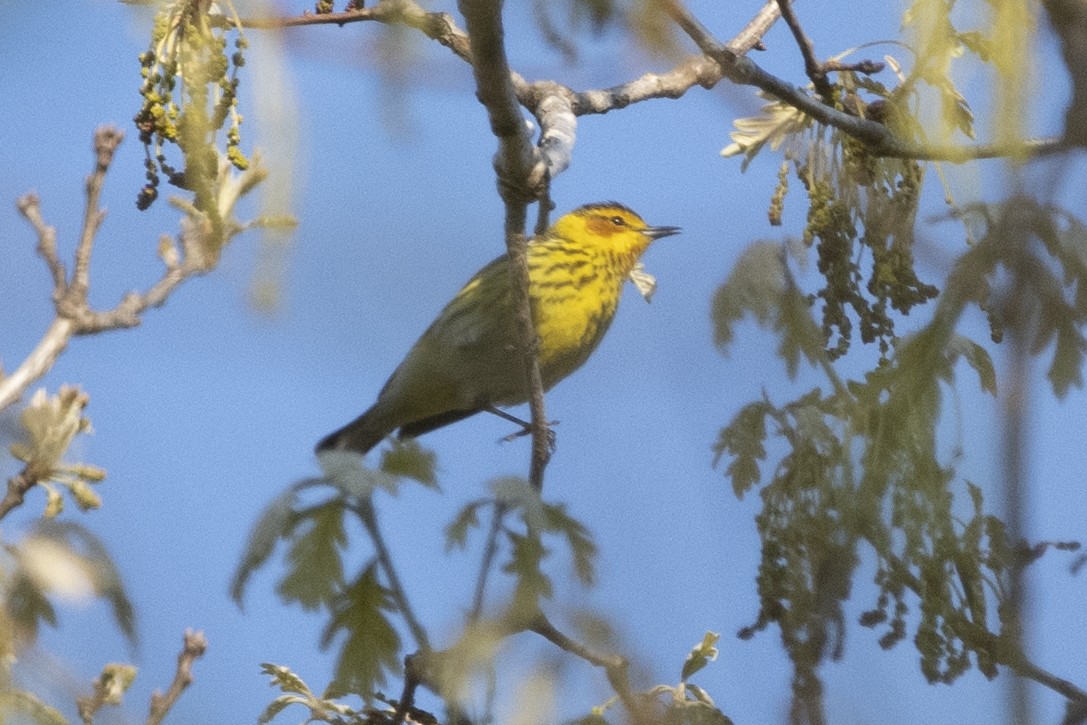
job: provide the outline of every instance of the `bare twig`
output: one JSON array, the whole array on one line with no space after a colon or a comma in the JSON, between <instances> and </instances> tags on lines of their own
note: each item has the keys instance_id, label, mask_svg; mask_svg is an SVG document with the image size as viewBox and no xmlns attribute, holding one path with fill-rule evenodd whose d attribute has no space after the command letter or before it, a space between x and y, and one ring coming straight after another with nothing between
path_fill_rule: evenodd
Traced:
<instances>
[{"instance_id":1,"label":"bare twig","mask_svg":"<svg viewBox=\"0 0 1087 725\"><path fill-rule=\"evenodd\" d=\"M498 548L498 540L504 518L509 509L508 505L504 501L496 500L492 514L491 523L485 543L473 599L473 604L468 617L469 623L475 623L480 619L485 601L486 586Z\"/></svg>"},{"instance_id":2,"label":"bare twig","mask_svg":"<svg viewBox=\"0 0 1087 725\"><path fill-rule=\"evenodd\" d=\"M4 518L9 512L23 503L27 492L35 486L38 482L25 467L20 473L8 480L6 493L0 501L0 521Z\"/></svg>"},{"instance_id":3,"label":"bare twig","mask_svg":"<svg viewBox=\"0 0 1087 725\"><path fill-rule=\"evenodd\" d=\"M74 297L81 298L84 303L89 286L89 267L94 241L107 212L99 208L100 195L106 174L112 162L115 153L125 135L117 128L107 126L97 129L94 139L94 147L96 159L95 168L86 181L86 201L81 235L75 254L75 264L72 279L69 285L69 294Z\"/></svg>"},{"instance_id":4,"label":"bare twig","mask_svg":"<svg viewBox=\"0 0 1087 725\"><path fill-rule=\"evenodd\" d=\"M864 59L850 63L846 63L836 59L831 59L822 63L822 66L825 71L851 71L867 75L871 75L883 71L885 67L884 63L868 59Z\"/></svg>"},{"instance_id":5,"label":"bare twig","mask_svg":"<svg viewBox=\"0 0 1087 725\"><path fill-rule=\"evenodd\" d=\"M25 390L49 370L66 347L77 327L76 322L70 318L58 316L50 325L35 348L9 376L0 379L0 410L17 401Z\"/></svg>"},{"instance_id":6,"label":"bare twig","mask_svg":"<svg viewBox=\"0 0 1087 725\"><path fill-rule=\"evenodd\" d=\"M834 87L829 83L825 66L815 56L814 45L801 26L798 18L792 8L792 0L777 0L781 15L792 33L803 57L806 73L825 103L833 105L834 101Z\"/></svg>"},{"instance_id":7,"label":"bare twig","mask_svg":"<svg viewBox=\"0 0 1087 725\"><path fill-rule=\"evenodd\" d=\"M341 26L354 22L371 21L387 24L402 24L419 31L453 51L460 59L471 63L469 36L458 27L450 14L442 12L428 12L412 0L383 0L372 7L356 9L324 14L306 14L294 17L266 17L242 19L243 28L273 29L331 24Z\"/></svg>"},{"instance_id":8,"label":"bare twig","mask_svg":"<svg viewBox=\"0 0 1087 725\"><path fill-rule=\"evenodd\" d=\"M207 647L207 641L203 632L191 630L184 632L184 645L177 659L177 667L173 681L165 694L155 693L151 696L150 711L146 721L146 725L159 725L183 693L193 683L192 667L194 662L205 654Z\"/></svg>"},{"instance_id":9,"label":"bare twig","mask_svg":"<svg viewBox=\"0 0 1087 725\"><path fill-rule=\"evenodd\" d=\"M26 389L50 369L73 337L138 326L141 321L141 314L149 308L162 305L173 291L186 279L208 272L215 265L203 249L208 230L197 219L183 218L179 242L182 258L163 257L167 260L162 277L144 292L130 292L111 310L93 310L88 301L90 263L95 239L105 215L99 204L101 189L116 150L123 139L123 132L111 127L102 127L96 133L94 139L95 166L86 183L86 203L82 229L75 253L71 279L57 254L55 229L45 222L41 213L40 199L32 192L18 199L17 208L35 231L38 238L37 250L49 270L53 283L52 295L57 315L35 348L11 374L0 379L0 410L19 400ZM167 237L162 244L173 246Z\"/></svg>"}]
</instances>

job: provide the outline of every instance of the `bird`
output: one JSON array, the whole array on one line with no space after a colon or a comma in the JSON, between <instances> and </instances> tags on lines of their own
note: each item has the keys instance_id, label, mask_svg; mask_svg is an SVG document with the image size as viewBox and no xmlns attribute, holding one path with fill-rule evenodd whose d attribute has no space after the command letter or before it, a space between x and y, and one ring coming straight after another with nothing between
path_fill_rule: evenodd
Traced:
<instances>
[{"instance_id":1,"label":"bird","mask_svg":"<svg viewBox=\"0 0 1087 725\"><path fill-rule=\"evenodd\" d=\"M499 409L527 402L528 395L512 296L508 257L503 254L479 270L458 292L416 342L382 388L375 403L359 417L318 441L315 452L350 451L364 455L392 433L409 439L487 410L524 426L528 424ZM616 314L624 281L635 271L644 252L655 240L679 233L678 226L649 226L637 213L617 201L585 204L560 217L547 231L528 240L526 248L531 306L538 340L538 362L545 391L582 366L598 346Z\"/></svg>"}]
</instances>

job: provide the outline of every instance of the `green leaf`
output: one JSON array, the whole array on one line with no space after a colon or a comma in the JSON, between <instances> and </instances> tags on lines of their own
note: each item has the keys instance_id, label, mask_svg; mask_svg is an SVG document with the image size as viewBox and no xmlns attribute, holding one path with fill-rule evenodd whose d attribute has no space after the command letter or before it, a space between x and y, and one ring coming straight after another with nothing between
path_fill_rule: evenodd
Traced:
<instances>
[{"instance_id":1,"label":"green leaf","mask_svg":"<svg viewBox=\"0 0 1087 725\"><path fill-rule=\"evenodd\" d=\"M270 663L261 663L261 672L271 679L270 685L279 689L283 692L298 694L307 697L313 697L313 693L300 676L295 673L287 667Z\"/></svg>"},{"instance_id":2,"label":"green leaf","mask_svg":"<svg viewBox=\"0 0 1087 725\"><path fill-rule=\"evenodd\" d=\"M681 674L681 681L685 682L693 675L702 669L711 661L717 660L718 652L716 645L720 638L720 634L708 631L701 642L694 646L684 662Z\"/></svg>"},{"instance_id":3,"label":"green leaf","mask_svg":"<svg viewBox=\"0 0 1087 725\"><path fill-rule=\"evenodd\" d=\"M726 158L742 154L745 157L740 170L745 171L752 159L769 143L771 150L777 150L790 136L807 128L811 123L811 119L793 106L777 100L763 105L760 116L734 119L735 130L730 133L732 143L721 151L721 155ZM760 96L767 97L764 93L758 92Z\"/></svg>"},{"instance_id":4,"label":"green leaf","mask_svg":"<svg viewBox=\"0 0 1087 725\"><path fill-rule=\"evenodd\" d=\"M1053 359L1047 374L1056 396L1063 399L1073 386L1079 388L1083 386L1082 370L1084 362L1084 354L1087 349L1087 342L1074 325L1063 323L1058 325L1055 349Z\"/></svg>"},{"instance_id":5,"label":"green leaf","mask_svg":"<svg viewBox=\"0 0 1087 725\"><path fill-rule=\"evenodd\" d=\"M487 499L477 499L466 504L458 513L452 522L445 529L446 544L445 549L447 553L454 548L465 549L469 530L479 526L478 511L483 506L491 502Z\"/></svg>"},{"instance_id":6,"label":"green leaf","mask_svg":"<svg viewBox=\"0 0 1087 725\"><path fill-rule=\"evenodd\" d=\"M290 535L299 521L298 515L295 509L297 494L302 486L315 483L319 479L309 479L289 488L266 506L251 529L246 546L232 581L230 589L231 596L240 608L243 603L244 589L253 572L267 562L279 540Z\"/></svg>"},{"instance_id":7,"label":"green leaf","mask_svg":"<svg viewBox=\"0 0 1087 725\"><path fill-rule=\"evenodd\" d=\"M367 699L376 688L386 684L387 673L396 671L399 667L400 637L384 613L393 609L389 594L377 579L376 563L371 563L354 583L350 584L334 607L332 619L322 635L321 646L327 649L342 630L346 635L336 666L335 676L329 690L338 693L352 693Z\"/></svg>"},{"instance_id":8,"label":"green leaf","mask_svg":"<svg viewBox=\"0 0 1087 725\"><path fill-rule=\"evenodd\" d=\"M304 528L295 535L287 555L289 570L275 590L285 602L297 602L306 610L315 610L330 602L341 589L344 581L341 554L347 542L343 521L344 508L341 500L337 498L298 514L299 520Z\"/></svg>"},{"instance_id":9,"label":"green leaf","mask_svg":"<svg viewBox=\"0 0 1087 725\"><path fill-rule=\"evenodd\" d=\"M8 589L5 604L11 622L20 637L32 641L36 639L41 621L55 628L57 624L57 617L55 609L42 590L34 583L33 579L20 570L15 570Z\"/></svg>"},{"instance_id":10,"label":"green leaf","mask_svg":"<svg viewBox=\"0 0 1087 725\"><path fill-rule=\"evenodd\" d=\"M541 571L541 563L549 552L543 545L539 536L533 532L526 536L512 532L507 532L511 543L511 560L503 567L503 571L515 575L516 582L512 606L516 614L527 615L537 612L540 598L551 598L553 594L553 586L549 577Z\"/></svg>"},{"instance_id":11,"label":"green leaf","mask_svg":"<svg viewBox=\"0 0 1087 725\"><path fill-rule=\"evenodd\" d=\"M731 479L735 495L740 498L759 482L761 476L757 462L766 458L764 442L766 438L766 417L772 410L772 406L766 401L756 401L745 406L720 433L717 442L713 448L715 454L714 463L715 467L723 456L728 455L733 458L726 470L726 476Z\"/></svg>"},{"instance_id":12,"label":"green leaf","mask_svg":"<svg viewBox=\"0 0 1087 725\"><path fill-rule=\"evenodd\" d=\"M983 34L977 31L972 31L968 32L961 32L957 34L958 39L962 46L976 55L984 62L989 62L991 55L991 43Z\"/></svg>"},{"instance_id":13,"label":"green leaf","mask_svg":"<svg viewBox=\"0 0 1087 725\"><path fill-rule=\"evenodd\" d=\"M812 317L808 303L798 290L790 286L781 293L777 322L774 327L782 337L778 350L786 365L787 373L791 379L796 379L802 355L810 363L814 364L825 358L825 337Z\"/></svg>"},{"instance_id":14,"label":"green leaf","mask_svg":"<svg viewBox=\"0 0 1087 725\"><path fill-rule=\"evenodd\" d=\"M411 440L396 440L391 447L383 450L380 468L384 472L388 474L410 478L430 488L438 489L436 474L436 453L424 448L415 440Z\"/></svg>"},{"instance_id":15,"label":"green leaf","mask_svg":"<svg viewBox=\"0 0 1087 725\"><path fill-rule=\"evenodd\" d=\"M955 357L961 356L975 371L978 375L980 384L983 390L995 396L997 392L997 382L995 370L991 357L985 349L977 343L961 335L954 335L948 345L948 351Z\"/></svg>"},{"instance_id":16,"label":"green leaf","mask_svg":"<svg viewBox=\"0 0 1087 725\"><path fill-rule=\"evenodd\" d=\"M959 130L970 139L976 138L973 126L974 118L966 100L950 80L946 79L937 86L941 93L941 107L945 122L949 128Z\"/></svg>"},{"instance_id":17,"label":"green leaf","mask_svg":"<svg viewBox=\"0 0 1087 725\"><path fill-rule=\"evenodd\" d=\"M715 342L724 352L733 338L732 326L750 312L761 325L771 325L780 306L780 298L786 284L782 246L778 243L758 242L744 250L728 278L715 294L711 311Z\"/></svg>"},{"instance_id":18,"label":"green leaf","mask_svg":"<svg viewBox=\"0 0 1087 725\"><path fill-rule=\"evenodd\" d=\"M597 551L596 546L588 529L580 522L568 514L564 504L544 504L544 510L547 528L565 536L570 547L575 571L581 582L586 585L591 585L595 580L595 572L594 561Z\"/></svg>"}]
</instances>

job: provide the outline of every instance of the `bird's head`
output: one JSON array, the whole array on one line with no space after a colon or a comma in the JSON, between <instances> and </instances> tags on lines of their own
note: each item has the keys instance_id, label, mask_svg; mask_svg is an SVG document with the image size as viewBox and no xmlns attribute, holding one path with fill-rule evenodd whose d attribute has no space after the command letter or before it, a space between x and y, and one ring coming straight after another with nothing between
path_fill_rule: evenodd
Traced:
<instances>
[{"instance_id":1,"label":"bird's head","mask_svg":"<svg viewBox=\"0 0 1087 725\"><path fill-rule=\"evenodd\" d=\"M558 219L550 231L555 236L574 241L584 248L603 252L620 257L629 257L636 261L653 240L679 233L679 227L663 226L650 226L636 213L624 205L614 202L605 202L584 205Z\"/></svg>"}]
</instances>

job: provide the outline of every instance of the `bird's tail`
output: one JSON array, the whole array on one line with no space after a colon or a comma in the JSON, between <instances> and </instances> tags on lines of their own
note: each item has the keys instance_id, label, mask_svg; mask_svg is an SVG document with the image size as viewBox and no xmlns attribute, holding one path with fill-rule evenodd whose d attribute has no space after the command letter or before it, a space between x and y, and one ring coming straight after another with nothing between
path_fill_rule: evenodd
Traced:
<instances>
[{"instance_id":1,"label":"bird's tail","mask_svg":"<svg viewBox=\"0 0 1087 725\"><path fill-rule=\"evenodd\" d=\"M315 453L331 450L342 450L353 451L364 455L389 435L396 426L388 424L382 411L375 405L353 421L323 438L316 444Z\"/></svg>"}]
</instances>

